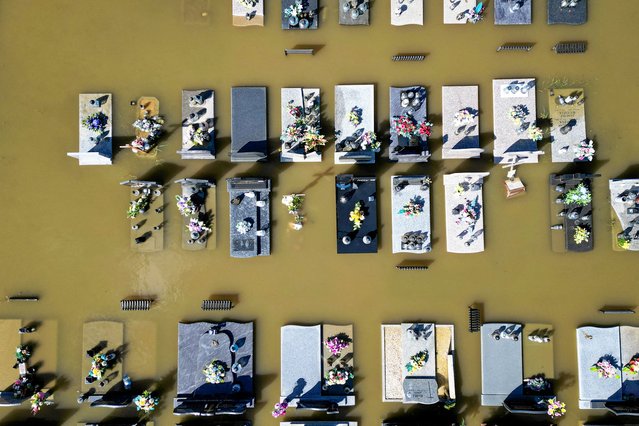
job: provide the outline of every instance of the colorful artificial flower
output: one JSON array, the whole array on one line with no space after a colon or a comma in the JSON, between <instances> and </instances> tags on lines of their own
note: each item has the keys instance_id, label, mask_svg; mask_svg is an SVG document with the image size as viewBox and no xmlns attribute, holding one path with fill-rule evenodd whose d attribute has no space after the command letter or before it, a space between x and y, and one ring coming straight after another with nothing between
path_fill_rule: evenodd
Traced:
<instances>
[{"instance_id":1,"label":"colorful artificial flower","mask_svg":"<svg viewBox=\"0 0 639 426\"><path fill-rule=\"evenodd\" d=\"M285 415L288 407L288 402L284 401L280 403L276 403L272 412L272 416L275 418L280 417Z\"/></svg>"},{"instance_id":2,"label":"colorful artificial flower","mask_svg":"<svg viewBox=\"0 0 639 426\"><path fill-rule=\"evenodd\" d=\"M189 128L189 139L192 144L196 146L202 146L210 140L210 136L207 130L200 126L191 125Z\"/></svg>"},{"instance_id":3,"label":"colorful artificial flower","mask_svg":"<svg viewBox=\"0 0 639 426\"><path fill-rule=\"evenodd\" d=\"M397 213L410 217L416 216L422 213L424 208L424 200L420 197L416 196L403 206Z\"/></svg>"},{"instance_id":4,"label":"colorful artificial flower","mask_svg":"<svg viewBox=\"0 0 639 426\"><path fill-rule=\"evenodd\" d=\"M141 395L136 396L133 400L135 406L137 411L141 411L147 414L155 410L159 403L159 397L154 396L149 390L145 390Z\"/></svg>"},{"instance_id":5,"label":"colorful artificial flower","mask_svg":"<svg viewBox=\"0 0 639 426\"><path fill-rule=\"evenodd\" d=\"M45 405L47 397L47 394L43 392L36 392L31 396L30 400L31 412L33 415L37 415L43 406Z\"/></svg>"},{"instance_id":6,"label":"colorful artificial flower","mask_svg":"<svg viewBox=\"0 0 639 426\"><path fill-rule=\"evenodd\" d=\"M291 101L287 107L288 113L294 118L294 122L286 127L280 137L281 142L292 144L297 143L301 144L304 148L305 153L316 151L327 143L325 136L320 133L319 125L320 119L320 106L315 97L310 101L310 105L305 109L299 106L293 105Z\"/></svg>"},{"instance_id":7,"label":"colorful artificial flower","mask_svg":"<svg viewBox=\"0 0 639 426\"><path fill-rule=\"evenodd\" d=\"M236 224L236 229L239 234L244 235L248 233L251 229L253 225L249 222L245 221L241 221Z\"/></svg>"},{"instance_id":8,"label":"colorful artificial flower","mask_svg":"<svg viewBox=\"0 0 639 426\"><path fill-rule=\"evenodd\" d=\"M574 241L576 244L580 244L584 242L588 242L591 233L590 232L587 228L580 226L576 226L575 228Z\"/></svg>"},{"instance_id":9,"label":"colorful artificial flower","mask_svg":"<svg viewBox=\"0 0 639 426\"><path fill-rule=\"evenodd\" d=\"M238 0L240 5L244 6L246 8L254 8L259 2L259 0Z\"/></svg>"},{"instance_id":10,"label":"colorful artificial flower","mask_svg":"<svg viewBox=\"0 0 639 426\"><path fill-rule=\"evenodd\" d=\"M453 125L457 128L466 126L472 124L474 121L474 116L467 107L460 110L454 114L453 121Z\"/></svg>"},{"instance_id":11,"label":"colorful artificial flower","mask_svg":"<svg viewBox=\"0 0 639 426\"><path fill-rule=\"evenodd\" d=\"M474 226L476 222L479 218L480 208L479 203L475 200L467 200L458 214L459 216L456 220L457 225Z\"/></svg>"},{"instance_id":12,"label":"colorful artificial flower","mask_svg":"<svg viewBox=\"0 0 639 426\"><path fill-rule=\"evenodd\" d=\"M360 123L361 125L362 120L362 116L363 112L362 108L358 107L359 106L354 106L349 113L348 117L348 121L354 126L359 126Z\"/></svg>"},{"instance_id":13,"label":"colorful artificial flower","mask_svg":"<svg viewBox=\"0 0 639 426\"><path fill-rule=\"evenodd\" d=\"M536 142L541 141L543 138L543 133L542 129L534 124L533 124L528 127L528 134L529 138Z\"/></svg>"},{"instance_id":14,"label":"colorful artificial flower","mask_svg":"<svg viewBox=\"0 0 639 426\"><path fill-rule=\"evenodd\" d=\"M588 187L584 183L580 183L575 187L566 192L563 199L565 204L570 205L574 204L580 206L585 206L589 204L592 200L592 195Z\"/></svg>"},{"instance_id":15,"label":"colorful artificial flower","mask_svg":"<svg viewBox=\"0 0 639 426\"><path fill-rule=\"evenodd\" d=\"M547 410L547 414L552 418L556 418L561 417L566 414L565 403L561 402L554 397L546 401L548 405Z\"/></svg>"},{"instance_id":16,"label":"colorful artificial flower","mask_svg":"<svg viewBox=\"0 0 639 426\"><path fill-rule=\"evenodd\" d=\"M190 218L189 222L186 226L187 230L191 233L204 234L211 232L211 228L206 226L206 224L202 221L196 218Z\"/></svg>"},{"instance_id":17,"label":"colorful artificial flower","mask_svg":"<svg viewBox=\"0 0 639 426\"><path fill-rule=\"evenodd\" d=\"M578 160L583 161L587 160L588 161L592 161L595 153L594 145L592 140L584 140L579 143L579 145L575 146L574 150L575 158Z\"/></svg>"},{"instance_id":18,"label":"colorful artificial flower","mask_svg":"<svg viewBox=\"0 0 639 426\"><path fill-rule=\"evenodd\" d=\"M355 203L354 209L350 212L349 217L349 221L353 222L353 230L358 230L362 227L362 223L365 219L365 215L362 210L363 204L359 201Z\"/></svg>"},{"instance_id":19,"label":"colorful artificial flower","mask_svg":"<svg viewBox=\"0 0 639 426\"><path fill-rule=\"evenodd\" d=\"M155 116L151 117L145 116L144 118L136 120L133 124L133 127L141 131L142 132L157 135L161 132L164 123L164 119L159 116Z\"/></svg>"},{"instance_id":20,"label":"colorful artificial flower","mask_svg":"<svg viewBox=\"0 0 639 426\"><path fill-rule=\"evenodd\" d=\"M190 196L176 195L176 205L180 214L183 216L189 216L193 215L197 213L199 209L192 200Z\"/></svg>"},{"instance_id":21,"label":"colorful artificial flower","mask_svg":"<svg viewBox=\"0 0 639 426\"><path fill-rule=\"evenodd\" d=\"M149 207L150 203L150 194L143 193L143 194L139 196L136 200L131 202L127 211L127 218L133 218L137 217L140 213L144 212Z\"/></svg>"},{"instance_id":22,"label":"colorful artificial flower","mask_svg":"<svg viewBox=\"0 0 639 426\"><path fill-rule=\"evenodd\" d=\"M101 111L94 113L89 115L82 120L82 126L87 129L94 132L99 133L103 132L106 128L108 124L108 116Z\"/></svg>"},{"instance_id":23,"label":"colorful artificial flower","mask_svg":"<svg viewBox=\"0 0 639 426\"><path fill-rule=\"evenodd\" d=\"M639 374L639 361L638 357L633 357L622 369L623 372L631 376L635 376L635 375Z\"/></svg>"},{"instance_id":24,"label":"colorful artificial flower","mask_svg":"<svg viewBox=\"0 0 639 426\"><path fill-rule=\"evenodd\" d=\"M604 379L613 378L617 379L621 377L620 376L617 371L617 369L610 361L602 359L596 363L592 366L591 366L590 370L597 373L598 377Z\"/></svg>"},{"instance_id":25,"label":"colorful artificial flower","mask_svg":"<svg viewBox=\"0 0 639 426\"><path fill-rule=\"evenodd\" d=\"M332 355L336 355L336 356L340 355L341 351L349 346L352 340L349 336L344 333L340 333L340 334L326 338L324 342L325 345Z\"/></svg>"},{"instance_id":26,"label":"colorful artificial flower","mask_svg":"<svg viewBox=\"0 0 639 426\"><path fill-rule=\"evenodd\" d=\"M325 375L326 386L341 385L345 385L349 379L355 378L350 367L337 366L328 371Z\"/></svg>"},{"instance_id":27,"label":"colorful artificial flower","mask_svg":"<svg viewBox=\"0 0 639 426\"><path fill-rule=\"evenodd\" d=\"M372 131L368 131L361 134L360 139L360 146L362 150L368 150L376 152L380 150L381 144L377 139L376 133Z\"/></svg>"},{"instance_id":28,"label":"colorful artificial flower","mask_svg":"<svg viewBox=\"0 0 639 426\"><path fill-rule=\"evenodd\" d=\"M427 349L419 352L412 356L409 361L405 366L407 372L409 373L414 372L422 368L426 364L429 355Z\"/></svg>"},{"instance_id":29,"label":"colorful artificial flower","mask_svg":"<svg viewBox=\"0 0 639 426\"><path fill-rule=\"evenodd\" d=\"M205 367L202 371L205 377L205 382L215 384L220 384L225 382L226 373L228 369L225 363L219 360L214 360L209 363Z\"/></svg>"}]
</instances>

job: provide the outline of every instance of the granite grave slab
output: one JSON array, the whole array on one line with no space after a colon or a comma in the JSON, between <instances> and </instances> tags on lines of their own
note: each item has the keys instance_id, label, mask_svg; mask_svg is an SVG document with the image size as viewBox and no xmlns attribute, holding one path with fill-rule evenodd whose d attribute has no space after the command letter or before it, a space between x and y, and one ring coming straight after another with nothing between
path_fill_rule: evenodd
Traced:
<instances>
[{"instance_id":1,"label":"granite grave slab","mask_svg":"<svg viewBox=\"0 0 639 426\"><path fill-rule=\"evenodd\" d=\"M227 178L227 188L230 200L230 253L232 257L242 258L258 256L270 256L270 199L271 183L270 179L244 177L246 178Z\"/></svg>"},{"instance_id":2,"label":"granite grave slab","mask_svg":"<svg viewBox=\"0 0 639 426\"><path fill-rule=\"evenodd\" d=\"M639 194L639 179L611 179L609 182L611 210L613 225L612 239L613 241L613 248L617 251L624 251L626 250L635 251L639 250L639 210L635 211L637 204L637 197Z\"/></svg>"},{"instance_id":3,"label":"granite grave slab","mask_svg":"<svg viewBox=\"0 0 639 426\"><path fill-rule=\"evenodd\" d=\"M355 177L351 175L337 175L335 179L336 189L337 253L341 254L350 253L376 253L378 244L377 209L377 190L375 177ZM359 228L350 219L350 213L358 209L363 213L364 217Z\"/></svg>"},{"instance_id":4,"label":"granite grave slab","mask_svg":"<svg viewBox=\"0 0 639 426\"><path fill-rule=\"evenodd\" d=\"M443 0L444 24L464 24L468 22L468 13L477 6L477 0Z\"/></svg>"},{"instance_id":5,"label":"granite grave slab","mask_svg":"<svg viewBox=\"0 0 639 426\"><path fill-rule=\"evenodd\" d=\"M112 109L112 94L108 93L97 93L93 94L79 94L79 152L67 153L68 156L79 159L79 165L111 165L113 148L112 143L112 122L113 118ZM87 117L92 117L100 121L101 125L92 127L94 130L87 128L83 123Z\"/></svg>"},{"instance_id":6,"label":"granite grave slab","mask_svg":"<svg viewBox=\"0 0 639 426\"><path fill-rule=\"evenodd\" d=\"M478 86L442 86L442 122L443 132L442 159L456 159L479 158L483 151L480 147L479 132L480 132L479 121Z\"/></svg>"},{"instance_id":7,"label":"granite grave slab","mask_svg":"<svg viewBox=\"0 0 639 426\"><path fill-rule=\"evenodd\" d=\"M586 150L588 146L588 141L586 133L585 97L583 88L566 88L549 90L549 111L552 124L551 131L552 162L569 162L592 161L592 155L588 156Z\"/></svg>"},{"instance_id":8,"label":"granite grave slab","mask_svg":"<svg viewBox=\"0 0 639 426\"><path fill-rule=\"evenodd\" d=\"M264 26L264 4L265 0L232 0L232 8L233 26Z\"/></svg>"},{"instance_id":9,"label":"granite grave slab","mask_svg":"<svg viewBox=\"0 0 639 426\"><path fill-rule=\"evenodd\" d=\"M391 25L395 26L414 25L423 25L424 15L424 10L423 0L390 0L391 12Z\"/></svg>"},{"instance_id":10,"label":"granite grave slab","mask_svg":"<svg viewBox=\"0 0 639 426\"><path fill-rule=\"evenodd\" d=\"M134 250L142 252L155 252L163 250L164 234L164 189L162 185L153 181L146 181L130 180L119 183L122 185L130 187L130 204L134 203L143 198L149 198L148 206L135 217L130 219L130 247Z\"/></svg>"},{"instance_id":11,"label":"granite grave slab","mask_svg":"<svg viewBox=\"0 0 639 426\"><path fill-rule=\"evenodd\" d=\"M281 88L281 118L282 132L283 138L286 133L287 128L295 123L296 118L289 110L291 106L301 108L301 113L305 123L305 130L309 130L309 127L314 127L321 135L320 108L320 88ZM281 162L321 162L322 158L321 151L305 151L304 146L299 139L287 137L287 141L282 140L281 151Z\"/></svg>"},{"instance_id":12,"label":"granite grave slab","mask_svg":"<svg viewBox=\"0 0 639 426\"><path fill-rule=\"evenodd\" d=\"M482 389L481 402L482 406L500 406L506 398L523 385L522 324L500 323L488 323L481 326L481 355ZM498 340L493 337L502 333L513 333L518 336L516 340L502 336Z\"/></svg>"},{"instance_id":13,"label":"granite grave slab","mask_svg":"<svg viewBox=\"0 0 639 426\"><path fill-rule=\"evenodd\" d=\"M588 0L548 0L547 4L548 14L548 24L557 24L578 25L585 24L587 20L587 6Z\"/></svg>"},{"instance_id":14,"label":"granite grave slab","mask_svg":"<svg viewBox=\"0 0 639 426\"><path fill-rule=\"evenodd\" d=\"M369 25L369 16L371 3L370 0L339 0L339 25Z\"/></svg>"},{"instance_id":15,"label":"granite grave slab","mask_svg":"<svg viewBox=\"0 0 639 426\"><path fill-rule=\"evenodd\" d=\"M579 409L603 408L604 401L620 401L622 394L622 385L621 376L617 378L612 377L604 380L598 377L596 372L591 371L591 367L601 360L607 360L617 368L619 373L621 368L621 340L619 327L600 327L587 326L576 329L579 382Z\"/></svg>"},{"instance_id":16,"label":"granite grave slab","mask_svg":"<svg viewBox=\"0 0 639 426\"><path fill-rule=\"evenodd\" d=\"M177 152L183 160L210 160L215 159L216 152L215 145L215 118L214 105L215 95L213 90L209 89L202 89L198 90L182 90L182 145L181 150Z\"/></svg>"},{"instance_id":17,"label":"granite grave slab","mask_svg":"<svg viewBox=\"0 0 639 426\"><path fill-rule=\"evenodd\" d=\"M282 29L288 30L295 29L303 30L310 29L317 29L319 24L319 17L318 0L305 0L302 3L302 8L300 11L296 6L296 0L282 0L281 14L282 24ZM294 11L296 13L290 13Z\"/></svg>"},{"instance_id":18,"label":"granite grave slab","mask_svg":"<svg viewBox=\"0 0 639 426\"><path fill-rule=\"evenodd\" d=\"M495 13L494 21L495 25L524 25L531 24L532 20L532 0L496 0L493 2L494 6L494 15Z\"/></svg>"},{"instance_id":19,"label":"granite grave slab","mask_svg":"<svg viewBox=\"0 0 639 426\"><path fill-rule=\"evenodd\" d=\"M368 164L375 163L375 150L371 149L370 140L375 131L374 98L374 85L341 85L335 86L335 121L334 119L336 141L335 146L335 164L352 164L357 163Z\"/></svg>"},{"instance_id":20,"label":"granite grave slab","mask_svg":"<svg viewBox=\"0 0 639 426\"><path fill-rule=\"evenodd\" d=\"M190 216L183 216L182 241L182 248L186 250L195 251L206 249L214 249L216 245L216 230L217 226L216 207L216 184L208 180L186 178L188 179L181 179L175 182L181 184L182 196L190 198L197 208L197 212ZM192 218L204 223L206 227L210 228L210 231L197 232L193 233L187 228Z\"/></svg>"},{"instance_id":21,"label":"granite grave slab","mask_svg":"<svg viewBox=\"0 0 639 426\"><path fill-rule=\"evenodd\" d=\"M537 163L542 152L538 151L537 142L533 139L534 129L536 129L536 80L531 78L524 78L520 79L493 79L493 122L495 139L493 154L495 163L499 164L514 163L518 164L525 163Z\"/></svg>"},{"instance_id":22,"label":"granite grave slab","mask_svg":"<svg viewBox=\"0 0 639 426\"><path fill-rule=\"evenodd\" d=\"M484 251L483 186L483 179L490 173L457 173L444 176L446 219L446 231L447 251L453 253L476 253Z\"/></svg>"},{"instance_id":23,"label":"granite grave slab","mask_svg":"<svg viewBox=\"0 0 639 426\"><path fill-rule=\"evenodd\" d=\"M392 189L392 241L393 253L425 253L430 252L432 239L431 230L431 203L429 178L425 176L391 176Z\"/></svg>"},{"instance_id":24,"label":"granite grave slab","mask_svg":"<svg viewBox=\"0 0 639 426\"><path fill-rule=\"evenodd\" d=\"M248 162L265 161L268 155L267 148L267 108L266 87L232 87L231 92L231 112L232 116L231 123L231 162Z\"/></svg>"},{"instance_id":25,"label":"granite grave slab","mask_svg":"<svg viewBox=\"0 0 639 426\"><path fill-rule=\"evenodd\" d=\"M389 149L389 157L391 161L406 162L427 162L431 154L428 148L428 135L420 135L420 125L428 122L427 115L427 94L426 89L422 86L409 86L407 87L390 87L390 115L389 120L391 124L391 143ZM406 120L407 118L415 128L411 135L399 134L396 130L394 124L395 120Z\"/></svg>"}]
</instances>

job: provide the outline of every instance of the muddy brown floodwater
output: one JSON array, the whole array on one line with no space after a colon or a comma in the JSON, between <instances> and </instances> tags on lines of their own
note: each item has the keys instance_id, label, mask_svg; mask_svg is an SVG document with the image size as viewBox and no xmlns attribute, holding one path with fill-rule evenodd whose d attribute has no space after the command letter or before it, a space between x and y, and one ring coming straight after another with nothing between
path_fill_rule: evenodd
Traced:
<instances>
[{"instance_id":1,"label":"muddy brown floodwater","mask_svg":"<svg viewBox=\"0 0 639 426\"><path fill-rule=\"evenodd\" d=\"M559 395L570 411L561 423L573 426L592 413L577 410L575 326L591 323L639 325L635 316L611 317L597 313L603 305L635 305L637 253L612 251L607 179L622 176L639 177L637 18L636 2L589 0L589 23L578 27L546 25L545 0L534 0L532 26L493 26L492 1L485 21L477 25L443 25L442 0L425 0L424 27L391 27L389 0L374 1L369 28L338 26L337 1L323 1L318 31L281 31L278 0L267 1L265 27L232 28L231 0L0 0L0 191L2 294L35 293L42 297L39 303L1 303L0 317L44 321L44 327L35 336L45 368L58 374L57 408L44 407L43 415L62 425L113 417L113 410L79 407L74 400L81 381L82 323L92 319L124 320L130 351L132 377L162 380L167 390L154 420L163 426L179 422L171 413L177 355L178 321L234 319L256 321L257 404L250 416L258 426L276 423L269 413L279 394L280 327L286 323L354 323L357 405L345 414L365 426L378 425L384 417L408 409L403 405L381 402L380 324L414 319L456 324L458 394L466 423L475 426L495 412L480 406L480 338L467 332L467 305L483 302L485 321L552 322L556 328L555 371L562 378ZM539 116L548 111L546 89L554 82L585 87L588 135L596 139L596 161L579 169L602 174L594 183L594 251L581 254L558 254L551 251L547 175L566 169L566 164L552 164L547 140L540 164L522 166L518 173L529 189L524 197L506 201L502 184L506 171L493 165L491 155L469 161L441 160L441 85L479 84L482 146L492 153L492 78L537 77ZM321 87L325 130L332 133L335 84L375 83L377 125L388 124L388 87L420 83L429 89L428 109L435 124L431 161L425 164L391 164L384 155L375 166L334 166L330 144L322 163L280 164L277 156L262 164L230 164L230 87L238 85L267 85L271 150L280 133L280 87ZM152 175L168 183L169 199L180 192L174 179L197 176L218 181L218 249L191 252L181 249L181 220L173 206L168 209L164 251L142 255L129 249L128 192L118 182ZM170 131L155 159L141 159L125 151L116 152L113 167L82 167L65 153L78 149L78 93L113 92L115 146L133 136L131 100L143 95L158 97ZM269 258L230 259L228 236L228 197L223 180L240 174L272 177L273 251ZM375 255L336 255L334 175L353 170L360 175L378 176L381 250ZM460 171L491 171L485 186L486 252L474 255L446 254L442 174ZM391 174L422 173L433 176L433 251L423 256L391 255ZM180 90L205 87L215 89L219 153L216 161L181 161L179 155ZM307 224L301 232L291 231L281 195L305 191ZM198 304L212 294L237 294L240 303L229 314L203 313ZM123 313L118 306L121 297L149 295L159 302L150 312ZM550 49L557 41L588 40L588 52L583 55L555 55ZM284 57L282 50L298 44L323 45L314 57ZM530 53L495 53L495 47L505 42L535 42ZM418 63L392 63L389 58L399 52L428 52L426 61ZM393 266L406 260L429 260L427 272L398 272ZM0 423L29 418L25 409L0 408Z\"/></svg>"}]
</instances>

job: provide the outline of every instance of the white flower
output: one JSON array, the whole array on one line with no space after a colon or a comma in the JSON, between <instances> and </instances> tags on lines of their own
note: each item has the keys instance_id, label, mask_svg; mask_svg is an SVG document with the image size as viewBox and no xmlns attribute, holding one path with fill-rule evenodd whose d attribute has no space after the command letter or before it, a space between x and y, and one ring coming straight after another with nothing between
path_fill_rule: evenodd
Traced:
<instances>
[{"instance_id":1,"label":"white flower","mask_svg":"<svg viewBox=\"0 0 639 426\"><path fill-rule=\"evenodd\" d=\"M237 232L243 235L247 234L250 230L252 228L252 224L246 221L241 221L236 224L236 228Z\"/></svg>"},{"instance_id":2,"label":"white flower","mask_svg":"<svg viewBox=\"0 0 639 426\"><path fill-rule=\"evenodd\" d=\"M282 204L286 205L287 207L291 205L292 205L293 201L293 196L291 195L287 195L282 198Z\"/></svg>"}]
</instances>

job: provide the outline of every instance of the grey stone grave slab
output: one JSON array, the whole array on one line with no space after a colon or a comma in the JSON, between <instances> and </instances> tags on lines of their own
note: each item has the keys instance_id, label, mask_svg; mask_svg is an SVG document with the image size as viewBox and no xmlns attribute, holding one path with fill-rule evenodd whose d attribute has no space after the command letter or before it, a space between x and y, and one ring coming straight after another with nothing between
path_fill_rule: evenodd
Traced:
<instances>
[{"instance_id":1,"label":"grey stone grave slab","mask_svg":"<svg viewBox=\"0 0 639 426\"><path fill-rule=\"evenodd\" d=\"M482 381L482 406L498 406L512 393L523 386L523 364L522 341L523 337L521 324L503 323L488 323L481 326L481 359ZM512 331L518 335L518 340L503 338L496 340L492 334L497 331Z\"/></svg>"},{"instance_id":2,"label":"grey stone grave slab","mask_svg":"<svg viewBox=\"0 0 639 426\"><path fill-rule=\"evenodd\" d=\"M178 323L178 361L177 390L178 398L191 397L198 399L224 399L231 398L233 384L240 384L240 393L233 393L234 398L245 397L252 400L254 394L253 379L253 366L254 362L253 343L253 323L224 322L224 323L199 322L190 324ZM203 370L212 360L218 360L224 363L228 370L225 375L224 382L219 384L207 383ZM230 370L235 362L242 366L239 372L235 373ZM237 344L240 348L234 353L230 350L232 344ZM215 334L209 333L215 326L218 330Z\"/></svg>"},{"instance_id":3,"label":"grey stone grave slab","mask_svg":"<svg viewBox=\"0 0 639 426\"><path fill-rule=\"evenodd\" d=\"M253 4L248 4L244 3L240 0L232 0L232 6L233 26L264 26L264 4L265 0L255 0Z\"/></svg>"},{"instance_id":4,"label":"grey stone grave slab","mask_svg":"<svg viewBox=\"0 0 639 426\"><path fill-rule=\"evenodd\" d=\"M518 79L493 79L493 123L495 137L493 154L495 163L503 164L515 161L517 163L537 163L540 152L537 147L537 143L529 137L527 130L517 131L521 128L515 124L511 118L510 113L511 108L522 104L527 110L524 127L527 129L536 123L536 80L531 78L522 78Z\"/></svg>"},{"instance_id":5,"label":"grey stone grave slab","mask_svg":"<svg viewBox=\"0 0 639 426\"><path fill-rule=\"evenodd\" d=\"M270 255L270 196L271 184L270 179L256 178L231 178L226 180L230 201L230 248L231 256L241 258ZM237 224L245 220L251 225L249 230L243 234L238 230ZM257 235L258 231L263 231L264 235ZM262 202L263 206L259 206Z\"/></svg>"},{"instance_id":6,"label":"grey stone grave slab","mask_svg":"<svg viewBox=\"0 0 639 426\"><path fill-rule=\"evenodd\" d=\"M520 25L531 24L532 18L532 0L494 0L494 10L495 16L494 21L495 25Z\"/></svg>"},{"instance_id":7,"label":"grey stone grave slab","mask_svg":"<svg viewBox=\"0 0 639 426\"><path fill-rule=\"evenodd\" d=\"M339 21L340 25L369 25L369 15L370 11L369 8L371 4L369 0L339 0ZM356 13L355 18L353 15L355 8L360 8L360 13ZM354 8L348 6L350 5L356 6Z\"/></svg>"},{"instance_id":8,"label":"grey stone grave slab","mask_svg":"<svg viewBox=\"0 0 639 426\"><path fill-rule=\"evenodd\" d=\"M214 103L215 95L213 90L209 89L202 89L198 90L182 90L182 146L181 150L177 152L183 160L194 160L198 159L207 160L215 159L215 120ZM190 136L191 128L196 129L201 127L208 135L210 140L201 145L193 143ZM192 118L191 114L196 114Z\"/></svg>"},{"instance_id":9,"label":"grey stone grave slab","mask_svg":"<svg viewBox=\"0 0 639 426\"><path fill-rule=\"evenodd\" d=\"M626 365L633 359L639 356L639 328L630 326L620 326L621 359L620 364L622 367ZM624 399L637 399L639 396L639 375L633 375L626 372L622 372L622 395Z\"/></svg>"},{"instance_id":10,"label":"grey stone grave slab","mask_svg":"<svg viewBox=\"0 0 639 426\"><path fill-rule=\"evenodd\" d=\"M335 117L334 122L336 139L335 164L350 164L359 163L368 164L375 163L375 151L361 149L361 144L355 142L364 132L375 132L374 109L374 85L337 85L335 89ZM350 112L360 110L361 122L356 125L349 120ZM348 141L359 146L355 147L348 147Z\"/></svg>"},{"instance_id":11,"label":"grey stone grave slab","mask_svg":"<svg viewBox=\"0 0 639 426\"><path fill-rule=\"evenodd\" d=\"M419 123L427 120L427 94L426 89L422 86L410 86L406 87L390 87L390 115L389 119L391 124L391 143L389 149L389 157L391 161L408 162L424 162L428 161L430 154L426 137L414 136L410 138L398 135L392 128L392 124L393 120L400 117L404 114L408 114L412 116L415 122ZM406 97L403 101L402 94Z\"/></svg>"},{"instance_id":12,"label":"grey stone grave slab","mask_svg":"<svg viewBox=\"0 0 639 426\"><path fill-rule=\"evenodd\" d=\"M548 0L548 24L557 24L580 25L586 23L587 19L587 4L588 0L577 0L573 7L566 6L562 8L562 0Z\"/></svg>"},{"instance_id":13,"label":"grey stone grave slab","mask_svg":"<svg viewBox=\"0 0 639 426\"><path fill-rule=\"evenodd\" d=\"M292 105L304 108L316 105L318 111L320 107L320 88L281 88L281 117L282 133L284 133L287 127L295 122L295 118L288 112L288 105ZM303 146L298 145L287 149L284 142L282 142L281 155L281 162L321 162L322 158L322 154L314 151L305 154ZM316 126L321 129L321 124L318 117Z\"/></svg>"},{"instance_id":14,"label":"grey stone grave slab","mask_svg":"<svg viewBox=\"0 0 639 426\"><path fill-rule=\"evenodd\" d=\"M391 12L391 25L395 26L414 25L423 25L423 0L390 0Z\"/></svg>"},{"instance_id":15,"label":"grey stone grave slab","mask_svg":"<svg viewBox=\"0 0 639 426\"><path fill-rule=\"evenodd\" d=\"M463 12L473 10L477 5L477 0L443 0L444 24L464 24L468 22L468 15Z\"/></svg>"},{"instance_id":16,"label":"grey stone grave slab","mask_svg":"<svg viewBox=\"0 0 639 426\"><path fill-rule=\"evenodd\" d=\"M478 86L442 86L442 122L443 132L442 159L456 159L479 158L483 151L480 147L479 134L480 130L479 121ZM461 117L456 118L458 112Z\"/></svg>"},{"instance_id":17,"label":"grey stone grave slab","mask_svg":"<svg viewBox=\"0 0 639 426\"><path fill-rule=\"evenodd\" d=\"M453 253L475 253L484 251L483 186L483 179L490 173L457 173L444 176L446 219L446 231L447 251ZM473 221L465 220L460 213L463 206L470 208L476 213L477 220Z\"/></svg>"},{"instance_id":18,"label":"grey stone grave slab","mask_svg":"<svg viewBox=\"0 0 639 426\"><path fill-rule=\"evenodd\" d=\"M183 216L182 241L182 248L191 251L196 251L208 248L214 249L216 245L216 227L217 223L216 210L216 185L212 182L208 180L186 178L188 179L181 179L175 182L181 184L182 194L183 197L190 197L193 202L199 207L197 213L192 216ZM202 235L197 239L193 239L187 227L192 217L204 222L211 230L207 235Z\"/></svg>"},{"instance_id":19,"label":"grey stone grave slab","mask_svg":"<svg viewBox=\"0 0 639 426\"><path fill-rule=\"evenodd\" d=\"M583 88L565 88L549 90L549 110L552 123L551 132L551 140L552 162L567 162L590 161L586 158L582 159L578 158L577 151L581 143L587 140L585 114L585 96ZM570 104L562 103L561 99L565 99L571 96L578 98Z\"/></svg>"},{"instance_id":20,"label":"grey stone grave slab","mask_svg":"<svg viewBox=\"0 0 639 426\"><path fill-rule=\"evenodd\" d=\"M596 372L590 370L592 366L603 358L608 360L620 370L621 354L620 327L600 327L589 326L576 328L579 381L579 409L591 409L597 402L616 401L621 401L621 378L599 378Z\"/></svg>"},{"instance_id":21,"label":"grey stone grave slab","mask_svg":"<svg viewBox=\"0 0 639 426\"><path fill-rule=\"evenodd\" d=\"M112 94L108 93L97 93L93 94L79 94L79 152L69 153L66 155L79 159L79 165L112 165ZM107 120L105 128L102 132L94 132L84 127L82 123L85 118L91 115L100 112L107 116Z\"/></svg>"},{"instance_id":22,"label":"grey stone grave slab","mask_svg":"<svg viewBox=\"0 0 639 426\"><path fill-rule=\"evenodd\" d=\"M268 154L267 149L267 104L265 87L232 87L231 92L231 106L232 118L231 141L231 162L253 162L265 160Z\"/></svg>"},{"instance_id":23,"label":"grey stone grave slab","mask_svg":"<svg viewBox=\"0 0 639 426\"><path fill-rule=\"evenodd\" d=\"M281 328L281 397L290 400L293 406L300 397L313 398L321 397L322 372L321 347L322 338L320 325L312 326L305 326L289 325Z\"/></svg>"},{"instance_id":24,"label":"grey stone grave slab","mask_svg":"<svg viewBox=\"0 0 639 426\"><path fill-rule=\"evenodd\" d=\"M404 395L403 400L406 403L414 402L426 404L432 404L439 401L437 390L438 387L436 379L435 326L431 323L402 323L402 370ZM406 365L410 363L411 357L422 351L427 351L427 356L426 361L423 367L413 372L408 372Z\"/></svg>"},{"instance_id":25,"label":"grey stone grave slab","mask_svg":"<svg viewBox=\"0 0 639 426\"><path fill-rule=\"evenodd\" d=\"M557 208L564 210L563 223L563 229L565 236L565 250L576 252L583 252L592 250L594 245L593 221L592 216L593 215L592 202L582 206L574 204L558 204L552 211ZM550 186L551 202L555 203L556 198L562 194L556 191L557 186L561 185L564 187L563 194L573 189L582 183L592 192L592 178L597 175L583 174L578 174L556 175L552 174L550 180ZM577 244L574 239L577 226L584 227L590 231L590 236L587 241ZM573 213L577 213L577 217L571 217Z\"/></svg>"},{"instance_id":26,"label":"grey stone grave slab","mask_svg":"<svg viewBox=\"0 0 639 426\"><path fill-rule=\"evenodd\" d=\"M354 177L350 175L336 175L336 191L337 253L341 254L348 253L376 253L378 245L377 206L377 200L376 177ZM350 214L354 209L357 202L361 202L365 217L359 230L353 229L353 222L349 220ZM344 241L344 237L348 237L351 241L347 245ZM370 237L370 241L367 245L363 239Z\"/></svg>"},{"instance_id":27,"label":"grey stone grave slab","mask_svg":"<svg viewBox=\"0 0 639 426\"><path fill-rule=\"evenodd\" d=\"M293 29L298 29L302 30L307 29L318 29L319 17L318 0L304 0L303 4L304 6L301 16L294 17L291 19L285 15L285 10L296 3L296 0L282 0L281 14L282 24L281 23L282 29L288 30ZM305 23L307 27L303 27ZM307 22L303 22L304 19Z\"/></svg>"},{"instance_id":28,"label":"grey stone grave slab","mask_svg":"<svg viewBox=\"0 0 639 426\"><path fill-rule=\"evenodd\" d=\"M639 250L639 217L639 213L628 213L628 208L634 208L636 205L636 200L632 200L632 197L627 197L630 192L639 193L639 179L610 179L609 184L611 205L613 212L613 217L619 222L619 227L613 227L613 231L616 229L630 237L630 242L627 250L634 251ZM617 248L617 234L613 232L613 247Z\"/></svg>"},{"instance_id":29,"label":"grey stone grave slab","mask_svg":"<svg viewBox=\"0 0 639 426\"><path fill-rule=\"evenodd\" d=\"M431 231L430 207L431 203L430 192L430 184L426 182L427 176L391 176L392 194L392 241L393 253L425 253L430 251L432 238ZM409 216L401 212L403 206L412 201L423 202L423 210L420 214ZM401 241L404 236L411 238L417 236L424 239L422 244L414 243L415 247L411 249L408 242ZM398 192L395 188L401 188Z\"/></svg>"}]
</instances>

